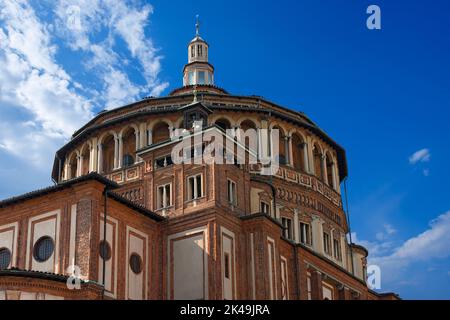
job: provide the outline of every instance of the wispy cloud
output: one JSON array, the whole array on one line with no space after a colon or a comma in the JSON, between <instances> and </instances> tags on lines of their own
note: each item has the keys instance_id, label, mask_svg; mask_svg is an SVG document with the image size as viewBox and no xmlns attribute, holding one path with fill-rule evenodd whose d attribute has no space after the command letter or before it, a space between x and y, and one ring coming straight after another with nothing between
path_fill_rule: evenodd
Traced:
<instances>
[{"instance_id":1,"label":"wispy cloud","mask_svg":"<svg viewBox=\"0 0 450 320\"><path fill-rule=\"evenodd\" d=\"M378 240L373 242L356 239L359 243L368 247L370 253L369 260L369 264L375 264L381 267L384 282L385 279L388 283L398 283L406 274L404 271L411 265L416 262L430 262L436 259L442 259L450 257L450 210L430 222L428 229L421 233L404 241L400 245L393 246L391 241Z\"/></svg>"},{"instance_id":2,"label":"wispy cloud","mask_svg":"<svg viewBox=\"0 0 450 320\"><path fill-rule=\"evenodd\" d=\"M409 163L414 165L415 164L421 162L426 162L430 161L431 157L431 155L429 149L425 148L424 148L413 153L409 158Z\"/></svg>"},{"instance_id":3,"label":"wispy cloud","mask_svg":"<svg viewBox=\"0 0 450 320\"><path fill-rule=\"evenodd\" d=\"M66 37L73 40L67 45L73 50L79 50L89 55L86 64L89 68L95 69L97 76L103 81L104 87L105 107L112 108L134 101L139 95L160 95L168 86L168 82L161 82L158 78L161 67L161 56L150 38L145 35L145 28L153 11L153 7L148 4L140 4L136 1L91 0L87 1L59 0L56 6L55 11L60 32ZM117 36L126 43L130 58L136 59L140 67L140 73L146 84L137 84L132 82L123 68L128 58L115 49ZM98 36L103 33L107 33L105 37Z\"/></svg>"},{"instance_id":4,"label":"wispy cloud","mask_svg":"<svg viewBox=\"0 0 450 320\"><path fill-rule=\"evenodd\" d=\"M27 163L44 170L48 170L56 148L62 145L76 129L89 120L98 109L117 107L146 95L159 95L169 84L159 80L162 56L149 37L144 32L153 11L152 7L139 1L85 0L60 0L56 2L47 1L34 5L39 6L39 11L30 2L23 0L0 1L0 103L2 115L0 119L0 152L6 152L22 159L27 159ZM64 61L59 60L58 52L63 48L79 56L79 68L97 87L92 86L87 82L76 80L78 75L71 74ZM125 45L118 49L117 39L120 38ZM44 7L47 14L40 17ZM135 73L134 77L129 76L130 70Z\"/></svg>"},{"instance_id":5,"label":"wispy cloud","mask_svg":"<svg viewBox=\"0 0 450 320\"><path fill-rule=\"evenodd\" d=\"M2 106L2 119L0 125L2 132L0 139L1 148L17 156L30 158L30 164L41 166L51 158L51 152L55 143L60 143L72 133L79 125L92 117L92 108L87 98L80 95L76 92L73 81L61 65L56 62L55 55L57 48L52 44L51 39L47 26L40 22L28 2L20 1L5 1L0 3L0 102ZM12 114L19 112L19 116ZM48 151L50 155L44 155Z\"/></svg>"},{"instance_id":6,"label":"wispy cloud","mask_svg":"<svg viewBox=\"0 0 450 320\"><path fill-rule=\"evenodd\" d=\"M376 239L380 241L385 240L397 232L397 230L393 228L390 224L386 223L383 226L383 231L378 232L376 235Z\"/></svg>"}]
</instances>

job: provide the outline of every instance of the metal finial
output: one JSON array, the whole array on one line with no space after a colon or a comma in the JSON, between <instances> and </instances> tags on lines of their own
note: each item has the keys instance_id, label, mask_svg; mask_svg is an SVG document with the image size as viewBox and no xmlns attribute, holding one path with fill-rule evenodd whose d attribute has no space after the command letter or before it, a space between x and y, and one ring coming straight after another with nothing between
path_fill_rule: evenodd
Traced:
<instances>
[{"instance_id":1,"label":"metal finial","mask_svg":"<svg viewBox=\"0 0 450 320\"><path fill-rule=\"evenodd\" d=\"M196 36L199 36L199 30L200 24L199 20L199 16L197 13L196 18Z\"/></svg>"}]
</instances>

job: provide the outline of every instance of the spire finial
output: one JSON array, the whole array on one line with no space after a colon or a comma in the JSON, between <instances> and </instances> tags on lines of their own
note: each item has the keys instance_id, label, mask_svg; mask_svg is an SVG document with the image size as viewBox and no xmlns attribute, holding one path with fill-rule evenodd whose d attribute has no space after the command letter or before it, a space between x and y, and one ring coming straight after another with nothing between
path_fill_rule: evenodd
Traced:
<instances>
[{"instance_id":1,"label":"spire finial","mask_svg":"<svg viewBox=\"0 0 450 320\"><path fill-rule=\"evenodd\" d=\"M199 16L197 13L196 18L196 36L199 36L199 30L200 24L199 20Z\"/></svg>"}]
</instances>

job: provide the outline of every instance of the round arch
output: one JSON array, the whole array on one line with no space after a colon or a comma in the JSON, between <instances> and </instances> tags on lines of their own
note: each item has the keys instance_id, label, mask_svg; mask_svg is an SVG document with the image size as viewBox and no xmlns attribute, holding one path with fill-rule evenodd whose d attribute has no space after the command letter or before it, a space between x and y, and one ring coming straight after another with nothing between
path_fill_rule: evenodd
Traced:
<instances>
[{"instance_id":1,"label":"round arch","mask_svg":"<svg viewBox=\"0 0 450 320\"><path fill-rule=\"evenodd\" d=\"M248 121L252 122L255 126L255 128L260 128L261 126L260 122L256 119L246 116L239 118L238 121L235 122L235 125L238 127L240 127L243 122Z\"/></svg>"},{"instance_id":2,"label":"round arch","mask_svg":"<svg viewBox=\"0 0 450 320\"><path fill-rule=\"evenodd\" d=\"M224 119L228 121L231 127L232 128L236 127L236 122L233 118L228 115L222 114L216 114L218 115L213 115L210 119L210 123L213 124L214 124L218 121Z\"/></svg>"}]
</instances>

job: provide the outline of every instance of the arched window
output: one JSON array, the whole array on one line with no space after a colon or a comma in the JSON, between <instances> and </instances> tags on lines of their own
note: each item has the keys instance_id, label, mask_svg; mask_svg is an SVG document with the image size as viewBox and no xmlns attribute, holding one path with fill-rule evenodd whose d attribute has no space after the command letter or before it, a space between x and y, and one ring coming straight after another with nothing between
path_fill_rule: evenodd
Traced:
<instances>
[{"instance_id":1,"label":"arched window","mask_svg":"<svg viewBox=\"0 0 450 320\"><path fill-rule=\"evenodd\" d=\"M239 126L240 132L239 130L238 140L243 144L249 149L254 152L258 152L259 148L258 146L259 140L257 126L252 120L248 119L241 122ZM238 160L241 161L243 160L239 153L242 151L235 146L235 152L238 156ZM249 163L250 159L249 154L246 154L245 163Z\"/></svg>"},{"instance_id":2,"label":"arched window","mask_svg":"<svg viewBox=\"0 0 450 320\"><path fill-rule=\"evenodd\" d=\"M334 165L331 157L327 152L326 159L327 177L327 179L328 185L334 189L335 189L335 183L333 173L334 168L333 167Z\"/></svg>"},{"instance_id":3,"label":"arched window","mask_svg":"<svg viewBox=\"0 0 450 320\"><path fill-rule=\"evenodd\" d=\"M82 154L82 170L81 175L85 175L89 173L90 155L90 146L86 144L84 147L81 156Z\"/></svg>"},{"instance_id":4,"label":"arched window","mask_svg":"<svg viewBox=\"0 0 450 320\"><path fill-rule=\"evenodd\" d=\"M136 159L135 157L136 153L136 133L134 128L133 127L129 127L123 132L122 137L123 149L122 166L124 167L128 167L134 164Z\"/></svg>"},{"instance_id":5,"label":"arched window","mask_svg":"<svg viewBox=\"0 0 450 320\"><path fill-rule=\"evenodd\" d=\"M155 144L164 141L169 140L170 138L169 126L164 122L161 122L157 124L153 127L152 135L153 137L153 144Z\"/></svg>"},{"instance_id":6,"label":"arched window","mask_svg":"<svg viewBox=\"0 0 450 320\"><path fill-rule=\"evenodd\" d=\"M323 181L322 159L322 153L318 146L315 143L313 150L313 154L314 166L315 174L319 179Z\"/></svg>"},{"instance_id":7,"label":"arched window","mask_svg":"<svg viewBox=\"0 0 450 320\"><path fill-rule=\"evenodd\" d=\"M291 142L293 150L292 149L293 161L293 165L295 169L301 171L306 172L305 155L306 150L306 145L303 139L300 135L294 133L292 136L292 142Z\"/></svg>"},{"instance_id":8,"label":"arched window","mask_svg":"<svg viewBox=\"0 0 450 320\"><path fill-rule=\"evenodd\" d=\"M111 172L114 168L115 143L114 139L115 139L113 135L109 134L103 139L102 144L102 173L107 173Z\"/></svg>"},{"instance_id":9,"label":"arched window","mask_svg":"<svg viewBox=\"0 0 450 320\"><path fill-rule=\"evenodd\" d=\"M277 130L279 131L278 140L278 157L276 154L275 157L280 165L286 165L287 163L287 159L285 134L283 130L278 126L274 126L271 130ZM274 146L271 146L272 150L273 150Z\"/></svg>"},{"instance_id":10,"label":"arched window","mask_svg":"<svg viewBox=\"0 0 450 320\"><path fill-rule=\"evenodd\" d=\"M230 123L227 119L222 118L215 121L215 123L216 125L225 131L226 131L226 130L231 128L231 124Z\"/></svg>"},{"instance_id":11,"label":"arched window","mask_svg":"<svg viewBox=\"0 0 450 320\"><path fill-rule=\"evenodd\" d=\"M70 174L69 178L72 179L77 177L78 169L78 161L77 154L74 152L69 160L70 170Z\"/></svg>"}]
</instances>

